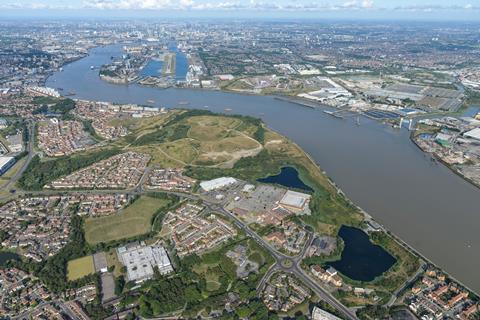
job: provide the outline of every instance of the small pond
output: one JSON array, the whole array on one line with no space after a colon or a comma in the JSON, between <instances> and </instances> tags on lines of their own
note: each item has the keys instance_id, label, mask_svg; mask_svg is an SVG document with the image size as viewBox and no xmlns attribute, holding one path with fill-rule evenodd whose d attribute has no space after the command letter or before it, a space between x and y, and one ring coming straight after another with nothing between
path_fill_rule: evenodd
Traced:
<instances>
[{"instance_id":1,"label":"small pond","mask_svg":"<svg viewBox=\"0 0 480 320\"><path fill-rule=\"evenodd\" d=\"M0 266L3 266L7 261L12 260L20 260L20 256L15 253L11 252L0 252Z\"/></svg>"},{"instance_id":2,"label":"small pond","mask_svg":"<svg viewBox=\"0 0 480 320\"><path fill-rule=\"evenodd\" d=\"M295 168L291 167L282 167L280 174L270 176L265 178L258 179L257 181L263 183L267 183L278 184L287 187L287 188L298 189L308 192L313 192L313 189L304 183L300 178L298 172Z\"/></svg>"},{"instance_id":3,"label":"small pond","mask_svg":"<svg viewBox=\"0 0 480 320\"><path fill-rule=\"evenodd\" d=\"M340 260L328 263L328 265L334 268L349 278L354 280L367 282L373 280L391 268L395 264L396 259L381 247L372 243L367 234L358 228L342 226L339 232L339 236L343 239L345 246Z\"/></svg>"}]
</instances>

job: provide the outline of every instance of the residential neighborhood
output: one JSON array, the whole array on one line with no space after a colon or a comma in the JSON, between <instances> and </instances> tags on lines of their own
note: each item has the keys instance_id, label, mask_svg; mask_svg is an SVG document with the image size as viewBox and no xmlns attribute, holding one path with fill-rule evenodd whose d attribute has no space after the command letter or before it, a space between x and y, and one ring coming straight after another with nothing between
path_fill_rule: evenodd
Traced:
<instances>
[{"instance_id":1,"label":"residential neighborhood","mask_svg":"<svg viewBox=\"0 0 480 320\"><path fill-rule=\"evenodd\" d=\"M127 152L112 157L94 164L55 181L51 183L48 187L54 189L124 189L133 188L138 185L145 171L147 165L150 159L148 155L131 152Z\"/></svg>"}]
</instances>

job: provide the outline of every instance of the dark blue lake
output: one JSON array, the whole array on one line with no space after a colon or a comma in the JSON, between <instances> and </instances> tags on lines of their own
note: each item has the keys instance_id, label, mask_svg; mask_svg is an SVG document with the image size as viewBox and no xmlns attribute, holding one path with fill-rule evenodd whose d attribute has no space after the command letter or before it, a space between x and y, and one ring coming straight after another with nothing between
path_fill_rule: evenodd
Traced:
<instances>
[{"instance_id":1,"label":"dark blue lake","mask_svg":"<svg viewBox=\"0 0 480 320\"><path fill-rule=\"evenodd\" d=\"M7 261L12 260L19 260L20 258L20 256L12 252L0 252L0 266L3 266Z\"/></svg>"},{"instance_id":2,"label":"dark blue lake","mask_svg":"<svg viewBox=\"0 0 480 320\"><path fill-rule=\"evenodd\" d=\"M354 280L367 282L373 280L391 268L395 264L396 259L381 247L372 243L369 239L367 234L361 230L357 228L342 226L339 232L339 236L343 239L345 246L341 256L341 260L328 263L328 265L336 269L344 275Z\"/></svg>"},{"instance_id":3,"label":"dark blue lake","mask_svg":"<svg viewBox=\"0 0 480 320\"><path fill-rule=\"evenodd\" d=\"M300 178L298 172L295 168L291 167L282 167L280 174L270 176L265 178L258 179L257 181L263 183L267 183L278 184L284 186L288 188L299 189L309 192L313 192L313 189L304 183Z\"/></svg>"}]
</instances>

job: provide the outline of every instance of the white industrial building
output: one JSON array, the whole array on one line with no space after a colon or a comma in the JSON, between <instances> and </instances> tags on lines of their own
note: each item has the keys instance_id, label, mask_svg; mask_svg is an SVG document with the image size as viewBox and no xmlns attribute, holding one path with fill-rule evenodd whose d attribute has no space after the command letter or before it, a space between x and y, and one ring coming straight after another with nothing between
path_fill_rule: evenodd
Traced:
<instances>
[{"instance_id":1,"label":"white industrial building","mask_svg":"<svg viewBox=\"0 0 480 320\"><path fill-rule=\"evenodd\" d=\"M38 87L34 86L36 87L30 87L26 90L34 94L44 96L49 96L57 98L60 98L60 95L58 91L52 88L44 87Z\"/></svg>"},{"instance_id":2,"label":"white industrial building","mask_svg":"<svg viewBox=\"0 0 480 320\"><path fill-rule=\"evenodd\" d=\"M337 317L334 315L317 307L314 307L313 311L312 309L312 320L341 320L341 318Z\"/></svg>"},{"instance_id":3,"label":"white industrial building","mask_svg":"<svg viewBox=\"0 0 480 320\"><path fill-rule=\"evenodd\" d=\"M480 140L480 128L476 128L474 129L464 133L464 137L466 137L471 138L476 140Z\"/></svg>"},{"instance_id":4,"label":"white industrial building","mask_svg":"<svg viewBox=\"0 0 480 320\"><path fill-rule=\"evenodd\" d=\"M237 183L237 180L231 177L223 177L212 180L206 181L201 182L200 185L203 190L207 192L219 189L221 189L230 185Z\"/></svg>"},{"instance_id":5,"label":"white industrial building","mask_svg":"<svg viewBox=\"0 0 480 320\"><path fill-rule=\"evenodd\" d=\"M329 78L325 77L317 77L317 79L323 83L321 88L319 90L306 93L302 93L298 95L300 97L321 102L327 100L337 99L341 97L352 97L351 93L343 87L335 82Z\"/></svg>"},{"instance_id":6,"label":"white industrial building","mask_svg":"<svg viewBox=\"0 0 480 320\"><path fill-rule=\"evenodd\" d=\"M127 268L127 281L134 281L138 283L151 278L154 274L154 268L157 267L161 275L173 272L173 269L167 253L163 247L158 245L147 246L143 243L139 245L130 245L118 248L117 251L120 262Z\"/></svg>"},{"instance_id":7,"label":"white industrial building","mask_svg":"<svg viewBox=\"0 0 480 320\"><path fill-rule=\"evenodd\" d=\"M284 195L280 201L279 204L289 210L299 213L310 214L309 204L311 197L311 195L294 191L288 190Z\"/></svg>"},{"instance_id":8,"label":"white industrial building","mask_svg":"<svg viewBox=\"0 0 480 320\"><path fill-rule=\"evenodd\" d=\"M13 157L5 156L1 156L0 159L0 175L2 175L10 169L15 163L15 158Z\"/></svg>"}]
</instances>

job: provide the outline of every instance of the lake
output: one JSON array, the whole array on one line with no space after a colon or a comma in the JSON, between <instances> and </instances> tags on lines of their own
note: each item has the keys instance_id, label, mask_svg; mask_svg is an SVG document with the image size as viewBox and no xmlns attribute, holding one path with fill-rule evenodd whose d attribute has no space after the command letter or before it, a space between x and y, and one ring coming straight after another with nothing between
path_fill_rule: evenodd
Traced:
<instances>
[{"instance_id":1,"label":"lake","mask_svg":"<svg viewBox=\"0 0 480 320\"><path fill-rule=\"evenodd\" d=\"M295 168L291 167L282 167L280 174L270 176L265 178L258 179L257 181L262 183L266 183L277 184L287 187L287 188L300 189L307 192L313 192L313 189L304 183L300 178L298 172Z\"/></svg>"},{"instance_id":2,"label":"lake","mask_svg":"<svg viewBox=\"0 0 480 320\"><path fill-rule=\"evenodd\" d=\"M480 190L464 180L443 165L434 163L410 141L408 131L395 129L364 117L360 121L360 125L356 125L354 117L338 119L317 110L278 100L270 96L254 96L216 91L169 88L165 90L136 85L117 85L104 82L98 76L98 70L90 70L90 65L99 66L109 62L111 56L118 56L122 49L121 44L92 49L89 56L65 66L63 72L58 72L48 79L46 85L55 88L64 88L64 92L77 92L76 98L123 103L131 103L178 108L180 100L191 103L182 107L206 109L216 112L225 112L225 108L232 109L231 113L259 117L272 129L288 137L306 151L335 182L353 202L365 210L380 223L472 289L480 293L480 278L477 273L480 268L480 211L478 205Z\"/></svg>"},{"instance_id":3,"label":"lake","mask_svg":"<svg viewBox=\"0 0 480 320\"><path fill-rule=\"evenodd\" d=\"M7 261L12 260L20 260L20 256L15 253L9 252L0 252L0 266L3 266Z\"/></svg>"},{"instance_id":4,"label":"lake","mask_svg":"<svg viewBox=\"0 0 480 320\"><path fill-rule=\"evenodd\" d=\"M344 242L345 246L340 260L328 263L328 265L334 268L349 278L354 280L367 282L372 280L381 275L395 264L396 259L381 247L372 243L366 233L359 229L351 227L343 226L339 230L339 235Z\"/></svg>"}]
</instances>

